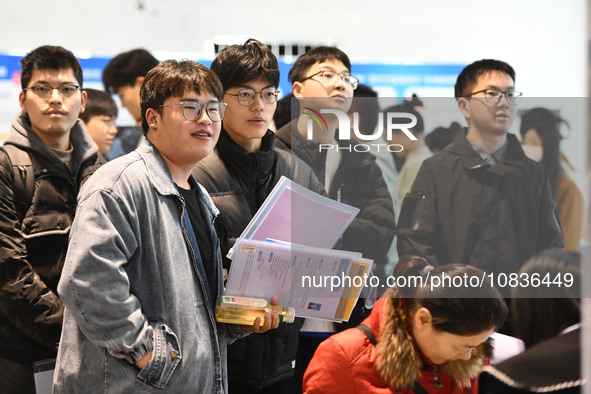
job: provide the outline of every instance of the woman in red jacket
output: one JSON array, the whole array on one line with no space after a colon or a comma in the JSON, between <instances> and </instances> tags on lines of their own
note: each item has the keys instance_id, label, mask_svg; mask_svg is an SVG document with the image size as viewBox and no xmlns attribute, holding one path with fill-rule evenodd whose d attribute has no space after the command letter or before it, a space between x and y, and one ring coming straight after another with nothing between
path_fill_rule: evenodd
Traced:
<instances>
[{"instance_id":1,"label":"woman in red jacket","mask_svg":"<svg viewBox=\"0 0 591 394\"><path fill-rule=\"evenodd\" d=\"M350 329L330 337L319 346L304 376L303 387L305 393L406 393L430 393L445 394L473 393L477 391L477 375L482 365L487 364L492 348L489 337L493 330L503 324L507 314L507 306L481 270L467 265L454 264L433 268L422 257L408 256L401 259L394 270L394 277L398 285L385 294L375 305L370 316L359 327Z\"/></svg>"}]
</instances>

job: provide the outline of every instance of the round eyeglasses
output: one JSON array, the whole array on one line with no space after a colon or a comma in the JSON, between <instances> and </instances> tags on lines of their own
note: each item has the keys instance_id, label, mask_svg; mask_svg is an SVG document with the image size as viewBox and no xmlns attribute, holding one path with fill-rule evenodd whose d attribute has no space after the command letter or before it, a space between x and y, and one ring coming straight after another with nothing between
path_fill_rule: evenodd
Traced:
<instances>
[{"instance_id":1,"label":"round eyeglasses","mask_svg":"<svg viewBox=\"0 0 591 394\"><path fill-rule=\"evenodd\" d=\"M260 95L262 101L267 104L272 104L276 102L278 98L279 91L274 87L267 87L256 93L253 89L247 88L240 89L237 94L225 93L231 96L237 97L239 103L244 106L249 106L254 103L256 94Z\"/></svg>"},{"instance_id":2,"label":"round eyeglasses","mask_svg":"<svg viewBox=\"0 0 591 394\"><path fill-rule=\"evenodd\" d=\"M185 101L181 102L157 106L160 107L174 106L181 105L183 118L189 121L195 121L201 117L203 108L205 109L207 115L212 122L219 122L223 120L227 104L226 103L214 101L204 105L198 102L190 101Z\"/></svg>"},{"instance_id":3,"label":"round eyeglasses","mask_svg":"<svg viewBox=\"0 0 591 394\"><path fill-rule=\"evenodd\" d=\"M518 104L522 95L522 92L516 91L508 91L506 92L498 90L492 89L485 89L469 94L468 97L481 93L484 93L485 100L489 103L498 104L501 100L504 94L508 104L514 105Z\"/></svg>"},{"instance_id":4,"label":"round eyeglasses","mask_svg":"<svg viewBox=\"0 0 591 394\"><path fill-rule=\"evenodd\" d=\"M80 86L72 84L64 84L57 87L46 85L40 85L29 87L22 90L25 92L28 90L32 90L37 96L44 100L50 99L54 89L57 89L61 97L65 98L73 96L78 90L82 90Z\"/></svg>"},{"instance_id":5,"label":"round eyeglasses","mask_svg":"<svg viewBox=\"0 0 591 394\"><path fill-rule=\"evenodd\" d=\"M336 72L328 70L321 70L301 80L300 82L303 82L316 76L321 74L323 82L327 84L334 83L336 76L340 77L343 81L345 83L351 86L354 91L359 83L359 79L351 75L347 74L337 74Z\"/></svg>"}]
</instances>

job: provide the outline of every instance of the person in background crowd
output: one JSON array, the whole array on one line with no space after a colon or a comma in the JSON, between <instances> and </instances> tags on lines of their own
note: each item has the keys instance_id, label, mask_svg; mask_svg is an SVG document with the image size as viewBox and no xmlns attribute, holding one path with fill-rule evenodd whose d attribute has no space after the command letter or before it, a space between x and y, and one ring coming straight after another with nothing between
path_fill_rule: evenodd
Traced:
<instances>
[{"instance_id":1,"label":"person in background crowd","mask_svg":"<svg viewBox=\"0 0 591 394\"><path fill-rule=\"evenodd\" d=\"M411 190L414 181L424 160L432 156L432 154L423 141L424 121L421 113L422 103L415 95L412 100L405 100L403 104L389 107L384 110L384 114L393 113L404 113L414 115L417 120L416 126L408 129L417 140L410 139L402 130L398 129L392 130L390 143L401 145L403 149L392 154L405 159L399 171L397 187L396 186L397 202L395 213L396 217L399 217L402 202L407 193ZM404 124L408 122L407 118L398 120L394 118L394 123Z\"/></svg>"},{"instance_id":2,"label":"person in background crowd","mask_svg":"<svg viewBox=\"0 0 591 394\"><path fill-rule=\"evenodd\" d=\"M55 358L60 338L64 307L57 293L57 285L61 275L68 244L68 238L76 207L76 197L80 187L101 163L96 146L86 131L83 122L78 119L86 104L86 92L82 91L83 76L82 69L76 57L70 51L58 46L41 46L28 53L21 61L21 91L19 97L21 113L14 118L9 135L0 151L0 391L12 393L35 393L33 362Z\"/></svg>"},{"instance_id":3,"label":"person in background crowd","mask_svg":"<svg viewBox=\"0 0 591 394\"><path fill-rule=\"evenodd\" d=\"M293 97L293 93L289 93L277 101L276 109L273 116L273 121L272 125L275 132L292 120L292 113ZM295 113L299 113L299 109L295 109Z\"/></svg>"},{"instance_id":4,"label":"person in background crowd","mask_svg":"<svg viewBox=\"0 0 591 394\"><path fill-rule=\"evenodd\" d=\"M54 378L54 393L91 392L180 392L227 393L226 344L246 335L248 331L260 333L278 326L279 318L276 312L266 314L263 322L258 317L252 326L240 326L215 322L216 300L223 291L221 258L213 223L218 213L207 193L191 176L191 171L198 161L210 154L218 139L225 110L222 86L215 74L204 66L191 60L167 60L152 69L145 78L140 91L143 130L146 138L138 149L108 163L96 172L80 192L79 209L73 224L70 244L58 290L67 307Z\"/></svg>"},{"instance_id":5,"label":"person in background crowd","mask_svg":"<svg viewBox=\"0 0 591 394\"><path fill-rule=\"evenodd\" d=\"M449 127L438 127L425 136L424 141L433 154L434 155L440 152L446 147L452 143L455 137L458 132L462 131L462 128L460 124L456 122L452 122Z\"/></svg>"},{"instance_id":6,"label":"person in background crowd","mask_svg":"<svg viewBox=\"0 0 591 394\"><path fill-rule=\"evenodd\" d=\"M542 392L573 394L581 392L584 381L581 377L581 310L580 299L581 295L580 258L579 254L556 248L537 253L520 270L521 277L540 278L540 286L536 286L534 281L531 286L517 286L513 288L512 308L515 312L514 323L517 336L525 342L526 351L497 365L486 367L480 378L480 393L489 394L504 394ZM543 284L544 278L548 278L555 284L551 287ZM559 287L557 279L563 282Z\"/></svg>"},{"instance_id":7,"label":"person in background crowd","mask_svg":"<svg viewBox=\"0 0 591 394\"><path fill-rule=\"evenodd\" d=\"M369 86L359 83L354 92L354 97L349 112L349 116L352 128L351 135L352 139L360 144L364 144L369 147L369 152L376 157L376 162L380 168L385 182L393 202L393 207L395 210L399 202L396 190L398 183L399 176L393 154L387 150L388 143L381 137L368 141L362 140L354 133L353 129L355 113L357 114L358 130L362 133L368 135L374 135L380 116L380 104L378 98L378 94ZM395 236L387 253L387 263L384 270L385 274L392 272L392 268L398 260Z\"/></svg>"},{"instance_id":8,"label":"person in background crowd","mask_svg":"<svg viewBox=\"0 0 591 394\"><path fill-rule=\"evenodd\" d=\"M560 153L560 142L562 138L560 128L562 124L568 125L566 121L550 110L538 107L528 110L521 115L520 133L522 138L523 148L527 156L543 165L548 176L553 197L556 204L564 236L565 249L574 252L580 252L581 235L583 227L584 205L582 193L575 183L568 175L565 166L572 167L566 158Z\"/></svg>"},{"instance_id":9,"label":"person in background crowd","mask_svg":"<svg viewBox=\"0 0 591 394\"><path fill-rule=\"evenodd\" d=\"M467 133L459 132L452 144L438 154L423 163L410 192L404 199L398 223L398 251L400 255L410 254L424 256L434 266L460 261L480 268L488 273L516 273L531 256L540 250L554 246L563 247L563 239L556 208L552 200L548 179L542 166L526 157L517 138L508 132L516 115L520 92L515 89L515 72L508 63L485 58L469 65L459 74L455 87L455 96L460 110L468 124Z\"/></svg>"},{"instance_id":10,"label":"person in background crowd","mask_svg":"<svg viewBox=\"0 0 591 394\"><path fill-rule=\"evenodd\" d=\"M482 287L458 286L432 285L427 276L440 277L445 274L453 280L467 276L482 278L484 272L468 265L452 264L435 268L429 265L424 258L416 256L403 256L395 267L394 277L410 279L404 283L417 284L392 289L376 303L370 316L358 327L349 329L333 336L320 344L304 375L303 388L305 394L392 393L446 393L457 394L478 391L477 375L482 366L488 364L492 348L489 337L494 329L502 325L507 315L507 306L486 276ZM411 278L421 277L425 280L410 282Z\"/></svg>"},{"instance_id":11,"label":"person in background crowd","mask_svg":"<svg viewBox=\"0 0 591 394\"><path fill-rule=\"evenodd\" d=\"M124 52L119 54L112 58L103 70L102 78L105 91L119 96L122 106L127 109L139 126L141 126L140 88L147 73L159 63L159 62L151 53L144 49L139 48Z\"/></svg>"},{"instance_id":12,"label":"person in background crowd","mask_svg":"<svg viewBox=\"0 0 591 394\"><path fill-rule=\"evenodd\" d=\"M211 68L220 79L225 92L223 98L227 105L219 140L213 153L198 163L192 172L196 180L206 188L220 213L215 224L220 241L225 270L229 270L231 262L226 256L281 177L284 176L316 192L324 193L321 185L311 169L298 158L283 151L275 149L275 135L269 128L276 106L279 81L279 68L276 58L268 47L256 40L251 39L240 45L232 45L223 49L212 62ZM228 347L228 368L229 392L238 394L257 393L288 393L292 382L299 330L303 322L301 318L293 324L286 324L264 334L240 339Z\"/></svg>"},{"instance_id":13,"label":"person in background crowd","mask_svg":"<svg viewBox=\"0 0 591 394\"><path fill-rule=\"evenodd\" d=\"M91 137L98 147L99 153L104 156L109 153L115 137L117 134L117 130L115 123L118 111L117 106L111 95L103 91L92 89L85 89L87 96L87 101L85 111L80 114L80 118L84 123Z\"/></svg>"}]
</instances>

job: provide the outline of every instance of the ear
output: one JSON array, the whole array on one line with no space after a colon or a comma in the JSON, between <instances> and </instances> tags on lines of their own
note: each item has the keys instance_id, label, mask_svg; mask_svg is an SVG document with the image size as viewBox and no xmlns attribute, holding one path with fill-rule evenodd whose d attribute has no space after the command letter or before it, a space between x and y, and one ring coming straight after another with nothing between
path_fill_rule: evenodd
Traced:
<instances>
[{"instance_id":1,"label":"ear","mask_svg":"<svg viewBox=\"0 0 591 394\"><path fill-rule=\"evenodd\" d=\"M160 116L156 110L152 108L148 108L146 111L146 120L150 129L158 129L159 126Z\"/></svg>"},{"instance_id":2,"label":"ear","mask_svg":"<svg viewBox=\"0 0 591 394\"><path fill-rule=\"evenodd\" d=\"M467 119L471 118L471 101L467 98L463 97L459 97L461 98L458 98L458 107L463 116Z\"/></svg>"},{"instance_id":3,"label":"ear","mask_svg":"<svg viewBox=\"0 0 591 394\"><path fill-rule=\"evenodd\" d=\"M432 326L432 316L430 312L427 308L422 307L418 309L413 318L414 328L421 331Z\"/></svg>"},{"instance_id":4,"label":"ear","mask_svg":"<svg viewBox=\"0 0 591 394\"><path fill-rule=\"evenodd\" d=\"M26 104L25 106L26 100L26 92L21 90L19 94L19 105L23 113L27 113Z\"/></svg>"},{"instance_id":5,"label":"ear","mask_svg":"<svg viewBox=\"0 0 591 394\"><path fill-rule=\"evenodd\" d=\"M85 110L85 106L87 102L87 92L84 90L82 90L81 93L81 100L80 113L83 113Z\"/></svg>"},{"instance_id":6,"label":"ear","mask_svg":"<svg viewBox=\"0 0 591 394\"><path fill-rule=\"evenodd\" d=\"M292 92L294 96L294 97L299 98L304 97L302 92L303 90L303 84L300 82L294 82L292 86Z\"/></svg>"},{"instance_id":7,"label":"ear","mask_svg":"<svg viewBox=\"0 0 591 394\"><path fill-rule=\"evenodd\" d=\"M140 88L143 83L143 82L145 78L144 76L138 76L135 81L134 86Z\"/></svg>"}]
</instances>

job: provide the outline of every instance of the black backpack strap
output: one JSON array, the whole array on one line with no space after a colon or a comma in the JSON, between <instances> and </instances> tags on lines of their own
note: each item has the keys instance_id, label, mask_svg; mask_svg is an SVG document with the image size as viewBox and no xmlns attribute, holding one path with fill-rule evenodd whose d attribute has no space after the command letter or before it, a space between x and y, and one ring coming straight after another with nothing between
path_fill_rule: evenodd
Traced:
<instances>
[{"instance_id":1,"label":"black backpack strap","mask_svg":"<svg viewBox=\"0 0 591 394\"><path fill-rule=\"evenodd\" d=\"M32 162L28 152L10 144L6 144L1 147L7 154L12 164L14 183L14 195L15 207L20 214L21 218L25 215L31 204L34 191L35 182Z\"/></svg>"},{"instance_id":2,"label":"black backpack strap","mask_svg":"<svg viewBox=\"0 0 591 394\"><path fill-rule=\"evenodd\" d=\"M359 324L359 325L355 327L357 328L363 332L366 336L367 337L371 344L375 346L377 343L377 342L373 334L371 327L370 327L367 325L363 324Z\"/></svg>"}]
</instances>

